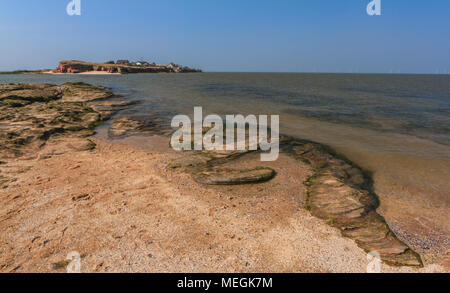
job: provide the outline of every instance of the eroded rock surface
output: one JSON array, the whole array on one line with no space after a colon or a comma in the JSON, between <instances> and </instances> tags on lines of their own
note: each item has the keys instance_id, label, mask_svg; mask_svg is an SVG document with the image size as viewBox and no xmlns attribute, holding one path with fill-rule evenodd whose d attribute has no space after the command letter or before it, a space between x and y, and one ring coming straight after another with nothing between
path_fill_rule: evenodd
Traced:
<instances>
[{"instance_id":1,"label":"eroded rock surface","mask_svg":"<svg viewBox=\"0 0 450 293\"><path fill-rule=\"evenodd\" d=\"M94 127L110 117L114 112L111 107L103 111L101 107L103 100L114 96L106 88L82 83L67 83L62 85L40 84L16 84L0 85L0 158L13 158L32 153L46 144L50 138L56 138L60 136L68 136L77 137L81 139L94 134ZM89 141L85 141L88 146Z\"/></svg>"},{"instance_id":2,"label":"eroded rock surface","mask_svg":"<svg viewBox=\"0 0 450 293\"><path fill-rule=\"evenodd\" d=\"M114 119L108 133L111 138L140 133L154 135L169 135L173 131L162 124L159 120L154 117L149 118L144 116L131 116L129 117L119 117Z\"/></svg>"},{"instance_id":3,"label":"eroded rock surface","mask_svg":"<svg viewBox=\"0 0 450 293\"><path fill-rule=\"evenodd\" d=\"M371 181L361 170L344 159L338 157L325 147L314 143L302 141L294 141L288 146L295 157L310 164L315 172L305 183L308 192L307 207L313 215L325 220L331 225L340 229L343 235L352 239L362 248L368 252L373 251L378 252L385 262L398 265L423 266L420 257L405 244L397 238L389 228L384 219L376 213L378 202L376 195L372 192Z\"/></svg>"},{"instance_id":4,"label":"eroded rock surface","mask_svg":"<svg viewBox=\"0 0 450 293\"><path fill-rule=\"evenodd\" d=\"M232 185L249 184L265 182L271 179L275 176L275 172L273 169L260 167L261 168L249 169L236 170L230 169L215 169L210 171L206 171L200 172L194 174L194 179L198 182L203 184L212 185Z\"/></svg>"},{"instance_id":5,"label":"eroded rock surface","mask_svg":"<svg viewBox=\"0 0 450 293\"><path fill-rule=\"evenodd\" d=\"M80 82L75 83L66 83L57 88L62 91L62 102L87 102L91 101L105 99L110 98L114 95L105 87L92 85Z\"/></svg>"},{"instance_id":6,"label":"eroded rock surface","mask_svg":"<svg viewBox=\"0 0 450 293\"><path fill-rule=\"evenodd\" d=\"M124 117L120 117L122 118L115 118L109 130L110 137L111 136L121 136L126 134L132 131L138 131L142 129L143 125L141 122Z\"/></svg>"}]
</instances>

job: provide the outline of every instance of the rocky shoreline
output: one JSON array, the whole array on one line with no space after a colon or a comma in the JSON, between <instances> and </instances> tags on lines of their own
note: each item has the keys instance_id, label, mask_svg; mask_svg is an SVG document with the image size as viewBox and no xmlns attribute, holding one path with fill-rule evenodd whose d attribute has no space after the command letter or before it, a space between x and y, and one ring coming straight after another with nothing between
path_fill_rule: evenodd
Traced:
<instances>
[{"instance_id":1,"label":"rocky shoreline","mask_svg":"<svg viewBox=\"0 0 450 293\"><path fill-rule=\"evenodd\" d=\"M66 83L61 85L39 84L20 84L0 85L0 159L6 159L29 155L44 147L49 140L64 137L78 138L82 140L94 134L94 128L111 117L115 113L129 104L116 97L104 87L94 86L82 83Z\"/></svg>"},{"instance_id":2,"label":"rocky shoreline","mask_svg":"<svg viewBox=\"0 0 450 293\"><path fill-rule=\"evenodd\" d=\"M0 186L6 192L17 185L15 175L6 171L11 161L35 159L42 160L75 152L92 152L97 146L95 139L90 138L95 132L94 128L111 118L114 114L130 105L130 103L114 95L107 88L80 83L68 83L60 85L38 84L22 84L0 85L0 129L2 130L0 138ZM316 143L283 136L280 141L282 158L294 164L309 166L309 176L289 182L293 190L306 190L299 200L301 208L322 220L329 226L339 229L342 235L351 239L366 252L375 251L379 253L383 261L391 265L418 267L423 267L420 256L395 236L381 216L377 214L378 200L373 191L370 177L359 168L326 147ZM178 172L189 174L196 183L210 190L245 198L251 195L253 189L263 192L264 188L283 177L282 167L261 163L253 151L225 152L199 151L195 152L185 152L177 158L169 159L167 165L169 172ZM147 120L134 117L121 117L113 119L107 135L112 138L123 137L133 133L144 133L168 136L172 131L157 120ZM2 215L2 222L7 221L10 216ZM87 197L75 197L84 202ZM242 189L243 185L252 187ZM0 264L4 270L7 266Z\"/></svg>"}]
</instances>

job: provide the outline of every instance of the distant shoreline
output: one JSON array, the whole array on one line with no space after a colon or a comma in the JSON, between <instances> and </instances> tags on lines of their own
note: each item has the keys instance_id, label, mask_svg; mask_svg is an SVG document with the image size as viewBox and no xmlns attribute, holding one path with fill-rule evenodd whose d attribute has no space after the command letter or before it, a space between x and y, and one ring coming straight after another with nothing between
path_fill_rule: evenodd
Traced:
<instances>
[{"instance_id":1,"label":"distant shoreline","mask_svg":"<svg viewBox=\"0 0 450 293\"><path fill-rule=\"evenodd\" d=\"M200 73L202 70L176 64L172 62L169 64L159 64L142 61L131 62L128 60L109 61L104 63L100 63L80 61L73 60L71 61L61 61L56 69L24 70L17 70L10 72L0 72L0 74L88 74L93 75L116 74L148 73Z\"/></svg>"},{"instance_id":2,"label":"distant shoreline","mask_svg":"<svg viewBox=\"0 0 450 293\"><path fill-rule=\"evenodd\" d=\"M201 70L179 65L174 63L166 64L159 64L142 61L131 62L128 60L109 61L104 63L96 63L81 61L76 61L61 61L56 69L49 72L54 73L62 73L85 74L120 74L143 73L178 73L201 72Z\"/></svg>"},{"instance_id":3,"label":"distant shoreline","mask_svg":"<svg viewBox=\"0 0 450 293\"><path fill-rule=\"evenodd\" d=\"M434 73L358 73L336 72L272 72L266 71L268 72L234 71L205 71L198 71L199 73L220 74L276 74L293 75L297 74L326 75L377 75L414 76L449 76L450 74L446 74L442 73L438 74ZM28 75L37 74L65 75L110 75L114 73L103 72L101 71L92 71L77 73L63 73L55 72L51 69L44 69L42 70L22 70L4 71L0 71L0 75L4 75L9 74L13 75L16 74L30 74Z\"/></svg>"},{"instance_id":4,"label":"distant shoreline","mask_svg":"<svg viewBox=\"0 0 450 293\"><path fill-rule=\"evenodd\" d=\"M102 71L92 71L76 73L65 73L55 72L51 70L47 71L44 71L39 74L59 75L121 75L121 73L113 73Z\"/></svg>"}]
</instances>

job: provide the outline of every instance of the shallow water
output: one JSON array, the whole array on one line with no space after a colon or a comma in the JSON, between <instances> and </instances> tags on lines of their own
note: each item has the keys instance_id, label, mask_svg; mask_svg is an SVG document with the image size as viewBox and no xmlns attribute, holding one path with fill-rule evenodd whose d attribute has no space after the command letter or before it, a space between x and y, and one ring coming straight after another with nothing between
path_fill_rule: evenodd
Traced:
<instances>
[{"instance_id":1,"label":"shallow water","mask_svg":"<svg viewBox=\"0 0 450 293\"><path fill-rule=\"evenodd\" d=\"M427 237L436 241L439 245L431 243L430 247L439 246L444 249L448 242L450 229L450 75L374 75L340 74L281 74L259 73L204 73L200 74L154 74L89 76L71 75L0 75L0 83L19 82L40 82L59 83L69 81L80 81L108 86L125 97L144 101L121 114L155 115L169 119L179 113L193 115L193 106L202 106L204 114L279 114L282 133L327 144L359 165L373 173L376 191L381 200L380 212L384 215L392 228L404 238Z\"/></svg>"}]
</instances>

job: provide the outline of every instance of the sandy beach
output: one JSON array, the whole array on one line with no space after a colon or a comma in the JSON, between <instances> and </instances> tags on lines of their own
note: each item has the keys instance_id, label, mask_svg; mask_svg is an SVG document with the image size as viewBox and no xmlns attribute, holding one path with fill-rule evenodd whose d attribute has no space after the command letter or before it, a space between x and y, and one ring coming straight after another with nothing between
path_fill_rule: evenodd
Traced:
<instances>
[{"instance_id":1,"label":"sandy beach","mask_svg":"<svg viewBox=\"0 0 450 293\"><path fill-rule=\"evenodd\" d=\"M257 187L230 187L213 189L198 185L186 173L167 170L167 163L180 154L147 151L134 147L110 143L95 138L96 149L92 151L69 151L49 156L49 151L44 149L34 158L12 162L1 168L17 175L18 180L7 189L1 191L1 272L64 272L66 255L74 250L82 254L82 272L365 272L368 263L366 253L351 240L341 236L339 231L313 216L298 205L305 191L285 183L294 178L306 178L310 172L308 166L295 164L285 155L272 165L280 172L275 180ZM421 269L383 265L382 272L425 272L444 271L449 269L439 265L429 265ZM54 150L64 150L62 143L50 146Z\"/></svg>"},{"instance_id":2,"label":"sandy beach","mask_svg":"<svg viewBox=\"0 0 450 293\"><path fill-rule=\"evenodd\" d=\"M145 122L126 117L114 118L114 114L132 104L102 87L79 83L66 83L61 85L39 84L11 84L0 87L1 127L5 134L0 137L0 202L0 272L64 272L68 264L67 255L72 252L81 255L81 272L366 272L370 259L366 251L379 250L383 259L382 272L448 272L448 260L422 263L420 256L394 235L383 219L376 212L371 193L367 189L367 178L358 168L332 155L322 145L281 137L283 151L275 162L260 162L258 152L176 152L169 147L168 131L155 120ZM269 170L277 176L260 177L260 173ZM212 184L218 177L223 185ZM111 119L110 123L96 127Z\"/></svg>"}]
</instances>

